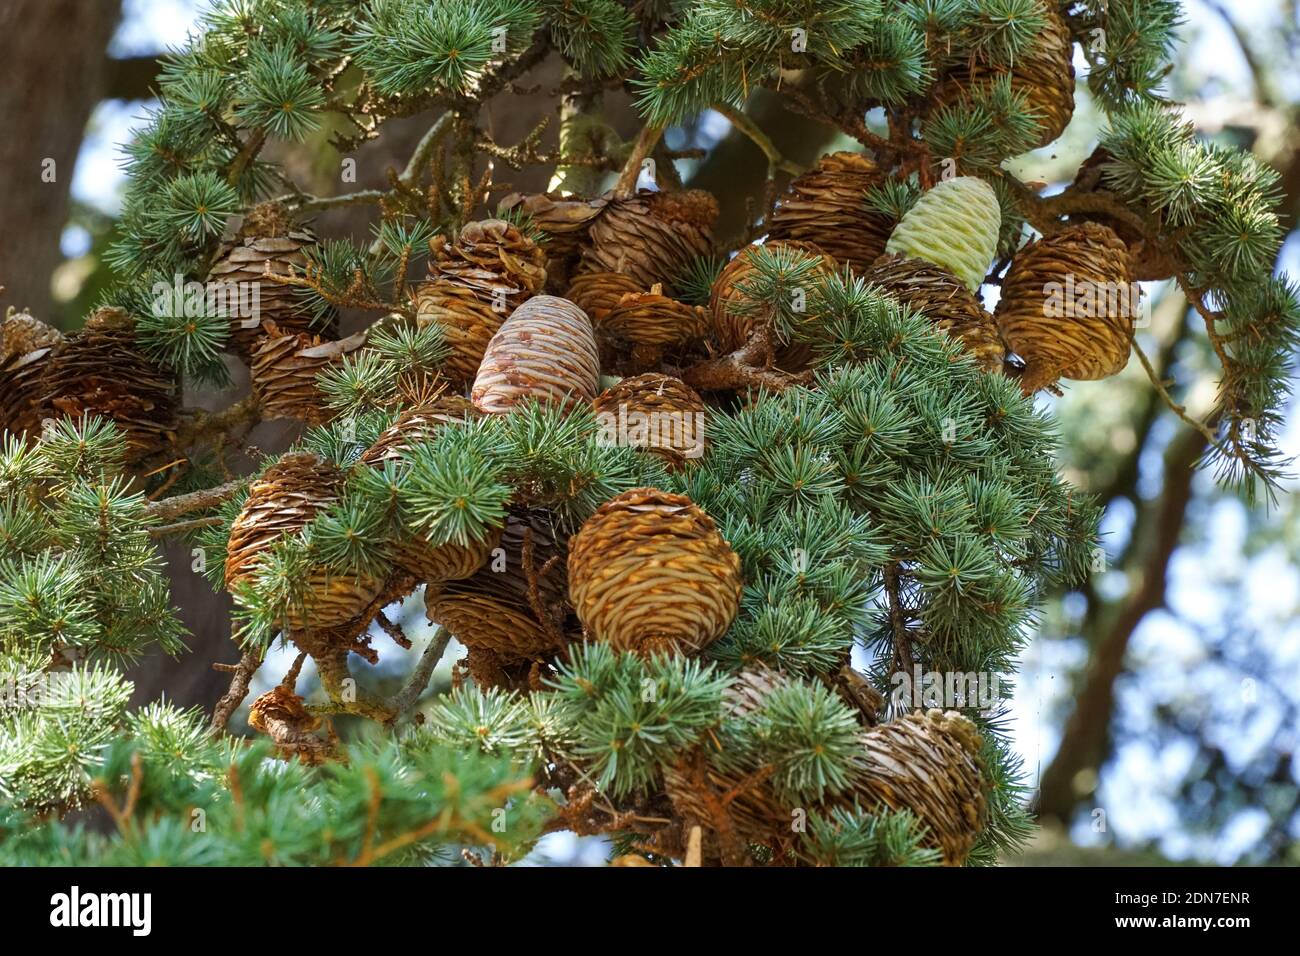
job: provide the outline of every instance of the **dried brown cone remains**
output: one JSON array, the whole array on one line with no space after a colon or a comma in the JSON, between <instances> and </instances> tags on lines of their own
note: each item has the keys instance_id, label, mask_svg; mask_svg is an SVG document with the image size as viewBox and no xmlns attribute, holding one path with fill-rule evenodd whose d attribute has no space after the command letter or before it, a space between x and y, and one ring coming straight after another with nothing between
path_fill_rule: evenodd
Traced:
<instances>
[{"instance_id":1,"label":"dried brown cone remains","mask_svg":"<svg viewBox=\"0 0 1300 956\"><path fill-rule=\"evenodd\" d=\"M605 430L616 428L619 441L625 440L661 457L673 468L681 468L687 459L700 457L705 449L704 420L706 405L695 391L679 379L658 373L648 373L623 379L594 399L593 407Z\"/></svg>"},{"instance_id":2,"label":"dried brown cone remains","mask_svg":"<svg viewBox=\"0 0 1300 956\"><path fill-rule=\"evenodd\" d=\"M542 678L550 669L536 659L504 656L482 644L476 644L467 648L466 654L457 664L452 681L469 677L479 688L496 688L524 693L545 689Z\"/></svg>"},{"instance_id":3,"label":"dried brown cone remains","mask_svg":"<svg viewBox=\"0 0 1300 956\"><path fill-rule=\"evenodd\" d=\"M296 757L304 763L319 764L335 758L339 755L336 739L331 728L328 737L321 737L316 733L322 726L322 719L307 710L303 698L284 685L279 685L259 696L250 706L248 721L251 728L272 737L281 756Z\"/></svg>"},{"instance_id":4,"label":"dried brown cone remains","mask_svg":"<svg viewBox=\"0 0 1300 956\"><path fill-rule=\"evenodd\" d=\"M882 253L896 220L869 210L865 204L865 192L885 180L885 175L873 161L860 153L838 152L823 157L814 168L794 179L773 214L768 232L770 239L795 240L812 242L838 262L846 263L858 273L865 269Z\"/></svg>"},{"instance_id":5,"label":"dried brown cone remains","mask_svg":"<svg viewBox=\"0 0 1300 956\"><path fill-rule=\"evenodd\" d=\"M318 424L332 418L333 412L324 405L324 397L317 386L317 376L328 367L362 346L367 338L364 332L339 341L328 341L309 333L284 333L269 321L265 326L266 335L251 357L250 366L253 392L265 420L292 418L311 424Z\"/></svg>"},{"instance_id":6,"label":"dried brown cone remains","mask_svg":"<svg viewBox=\"0 0 1300 956\"><path fill-rule=\"evenodd\" d=\"M510 516L507 520L499 545L503 552L466 580L448 583L426 598L429 619L447 628L463 644L472 649L483 648L498 656L498 663L536 659L559 650L565 644L570 613L565 576L565 550L546 521L539 516Z\"/></svg>"},{"instance_id":7,"label":"dried brown cone remains","mask_svg":"<svg viewBox=\"0 0 1300 956\"><path fill-rule=\"evenodd\" d=\"M532 400L563 405L588 404L595 396L599 379L599 361L592 324L584 312L570 301L556 297L543 295L534 297L517 309L492 338L474 381L471 399L480 411L490 414L503 413L516 405Z\"/></svg>"},{"instance_id":8,"label":"dried brown cone remains","mask_svg":"<svg viewBox=\"0 0 1300 956\"><path fill-rule=\"evenodd\" d=\"M256 573L259 559L278 539L297 532L336 501L344 476L335 466L312 453L287 453L250 485L248 498L231 526L225 568L225 586L233 593ZM289 626L296 629L336 627L347 623L364 614L381 590L381 582L330 573L324 568L313 571L304 586L304 606L291 612Z\"/></svg>"},{"instance_id":9,"label":"dried brown cone remains","mask_svg":"<svg viewBox=\"0 0 1300 956\"><path fill-rule=\"evenodd\" d=\"M670 287L673 278L698 257L708 254L712 247L711 228L718 215L718 203L712 195L699 189L675 192L641 192L633 196L612 201L589 229L590 244L583 253L577 272L623 272L638 283L640 292L660 282Z\"/></svg>"},{"instance_id":10,"label":"dried brown cone remains","mask_svg":"<svg viewBox=\"0 0 1300 956\"><path fill-rule=\"evenodd\" d=\"M454 244L442 236L435 237L430 243L429 281L421 285L414 297L419 325L436 323L442 328L450 353L443 366L443 374L458 388L472 381L492 337L515 308L543 289L546 281L545 253L517 227L503 220L492 219L465 224Z\"/></svg>"},{"instance_id":11,"label":"dried brown cone remains","mask_svg":"<svg viewBox=\"0 0 1300 956\"><path fill-rule=\"evenodd\" d=\"M176 423L176 385L171 376L148 359L136 345L133 320L124 310L103 307L91 315L83 329L60 344L42 362L40 414L78 418L85 414L99 414L114 421L125 433L129 447L139 456L148 456L166 447L173 440Z\"/></svg>"},{"instance_id":12,"label":"dried brown cone remains","mask_svg":"<svg viewBox=\"0 0 1300 956\"><path fill-rule=\"evenodd\" d=\"M1012 66L994 66L972 59L949 71L934 93L934 101L938 107L958 102L972 90L991 84L1004 75L1009 75L1012 91L1024 95L1028 106L1039 118L1040 132L1033 145L1037 147L1046 145L1059 137L1073 116L1075 79L1073 64L1073 44L1067 24L1047 2L1039 4L1047 21L1033 48L1017 58Z\"/></svg>"},{"instance_id":13,"label":"dried brown cone remains","mask_svg":"<svg viewBox=\"0 0 1300 956\"><path fill-rule=\"evenodd\" d=\"M1020 384L1026 395L1054 384L1058 379L1097 380L1118 373L1127 364L1137 312L1136 289L1132 284L1127 247L1109 227L1095 223L1081 223L1026 245L1016 255L1005 278L995 316L1002 338L1026 363Z\"/></svg>"},{"instance_id":14,"label":"dried brown cone remains","mask_svg":"<svg viewBox=\"0 0 1300 956\"><path fill-rule=\"evenodd\" d=\"M986 821L987 808L982 786L979 735L971 722L957 712L934 710L910 713L897 720L868 729L863 734L865 761L854 794L866 811L883 805L895 810L910 810L928 827L930 844L941 852L946 865L961 865L966 859Z\"/></svg>"},{"instance_id":15,"label":"dried brown cone remains","mask_svg":"<svg viewBox=\"0 0 1300 956\"><path fill-rule=\"evenodd\" d=\"M941 266L899 254L887 254L876 259L864 275L867 280L878 285L902 304L928 317L935 327L958 340L985 371L997 371L1003 367L1006 351L999 337L995 322L961 280Z\"/></svg>"},{"instance_id":16,"label":"dried brown cone remains","mask_svg":"<svg viewBox=\"0 0 1300 956\"><path fill-rule=\"evenodd\" d=\"M543 194L525 194L513 193L500 200L499 209L506 212L519 212L528 216L531 221L546 236L543 243L548 259L563 258L579 253L591 224L603 211L610 201L604 198L575 199Z\"/></svg>"},{"instance_id":17,"label":"dried brown cone remains","mask_svg":"<svg viewBox=\"0 0 1300 956\"><path fill-rule=\"evenodd\" d=\"M33 435L40 429L40 402L43 392L41 381L44 367L50 355L64 340L62 333L26 312L16 312L11 309L0 326L0 429L13 433L26 432Z\"/></svg>"},{"instance_id":18,"label":"dried brown cone remains","mask_svg":"<svg viewBox=\"0 0 1300 956\"><path fill-rule=\"evenodd\" d=\"M746 344L755 328L756 317L754 313L738 314L735 308L748 300L741 287L755 275L752 259L756 245L742 251L728 262L714 282L710 299L713 336L719 351L725 353L733 352ZM836 269L836 263L817 246L807 242L790 240L775 240L764 244L767 249L789 248L820 259L817 271L822 275L831 275ZM806 367L810 356L809 349L800 345L790 345L777 350L776 364L785 371L799 371Z\"/></svg>"},{"instance_id":19,"label":"dried brown cone remains","mask_svg":"<svg viewBox=\"0 0 1300 956\"><path fill-rule=\"evenodd\" d=\"M570 595L577 614L591 638L609 642L618 649L646 654L657 651L694 654L725 634L737 612L742 588L740 561L707 514L686 497L652 488L635 488L605 503L587 520L571 542L568 569Z\"/></svg>"},{"instance_id":20,"label":"dried brown cone remains","mask_svg":"<svg viewBox=\"0 0 1300 956\"><path fill-rule=\"evenodd\" d=\"M263 278L267 271L280 275L290 275L300 271L308 261L305 251L318 244L312 229L295 225L287 208L276 202L267 202L254 207L246 216L237 238L223 246L207 277L210 283L244 284L242 290L257 289L256 310L252 315L232 315L228 349L246 360L259 345L262 320L272 321L285 334L305 332L312 328L330 337L337 327L337 313L318 318L307 304L298 288ZM250 301L248 296L236 291L241 303Z\"/></svg>"}]
</instances>

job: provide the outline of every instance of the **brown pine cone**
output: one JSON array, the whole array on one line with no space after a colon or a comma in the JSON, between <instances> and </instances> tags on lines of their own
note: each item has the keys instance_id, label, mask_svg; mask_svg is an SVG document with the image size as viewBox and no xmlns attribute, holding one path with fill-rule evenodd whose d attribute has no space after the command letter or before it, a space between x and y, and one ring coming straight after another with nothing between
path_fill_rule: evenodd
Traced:
<instances>
[{"instance_id":1,"label":"brown pine cone","mask_svg":"<svg viewBox=\"0 0 1300 956\"><path fill-rule=\"evenodd\" d=\"M757 316L753 313L740 314L736 308L749 300L740 287L754 280L753 257L758 246L748 246L727 263L714 282L710 299L713 337L720 352L731 353L746 344L754 330ZM790 249L809 256L820 257L815 275L830 275L836 271L836 263L818 247L810 243L791 240L775 240L763 244L769 250ZM802 344L790 343L776 348L776 365L786 372L798 372L806 368L811 358L811 351Z\"/></svg>"},{"instance_id":2,"label":"brown pine cone","mask_svg":"<svg viewBox=\"0 0 1300 956\"><path fill-rule=\"evenodd\" d=\"M208 283L240 284L224 301L240 303L239 314L231 314L231 333L227 348L247 361L260 342L263 321L271 321L285 334L303 333L313 329L328 338L337 334L337 313L332 310L318 321L297 287L274 282L263 277L268 268L273 274L288 275L299 273L308 260L304 252L317 244L317 238L310 228L295 225L288 209L280 203L266 202L253 208L246 216L236 240L223 245L208 275Z\"/></svg>"},{"instance_id":3,"label":"brown pine cone","mask_svg":"<svg viewBox=\"0 0 1300 956\"><path fill-rule=\"evenodd\" d=\"M700 395L679 379L654 372L623 379L594 399L593 407L601 424L603 439L615 444L629 444L641 447L661 457L674 469L682 468L687 458L700 458L705 450L705 423L706 407Z\"/></svg>"},{"instance_id":4,"label":"brown pine cone","mask_svg":"<svg viewBox=\"0 0 1300 956\"><path fill-rule=\"evenodd\" d=\"M1070 222L1093 221L1110 227L1127 245L1133 280L1138 282L1159 281L1171 278L1183 269L1176 250L1156 241L1148 241L1147 237L1130 223L1105 213L1091 212L1087 213L1071 213ZM1103 172L1107 165L1114 162L1114 158L1103 146L1098 146L1082 164L1069 188L1072 194L1092 193L1105 188Z\"/></svg>"},{"instance_id":5,"label":"brown pine cone","mask_svg":"<svg viewBox=\"0 0 1300 956\"><path fill-rule=\"evenodd\" d=\"M492 338L474 381L470 398L479 410L489 414L498 414L526 401L557 402L564 406L587 404L595 397L599 379L599 364L594 333L590 320L582 310L568 300L542 295L534 297L517 309Z\"/></svg>"},{"instance_id":6,"label":"brown pine cone","mask_svg":"<svg viewBox=\"0 0 1300 956\"><path fill-rule=\"evenodd\" d=\"M887 254L878 258L864 274L866 280L879 286L902 304L929 318L935 328L957 339L985 371L999 371L1003 366L1006 350L999 337L995 322L961 280L941 266L899 254Z\"/></svg>"},{"instance_id":7,"label":"brown pine cone","mask_svg":"<svg viewBox=\"0 0 1300 956\"><path fill-rule=\"evenodd\" d=\"M672 280L695 259L709 253L712 247L711 228L718 215L717 200L708 193L697 189L675 192L640 192L633 196L612 201L589 228L590 244L584 251L578 269L579 274L594 272L614 272L628 274L644 291L659 282L670 288Z\"/></svg>"},{"instance_id":8,"label":"brown pine cone","mask_svg":"<svg viewBox=\"0 0 1300 956\"><path fill-rule=\"evenodd\" d=\"M933 98L936 107L957 103L975 89L988 86L1004 75L1009 75L1013 91L1024 95L1030 110L1038 115L1040 132L1033 145L1039 147L1049 144L1061 135L1073 116L1075 79L1073 64L1073 42L1067 25L1050 3L1042 2L1041 8L1046 17L1046 24L1034 48L1016 59L1012 66L990 65L975 57L950 70L935 88Z\"/></svg>"},{"instance_id":9,"label":"brown pine cone","mask_svg":"<svg viewBox=\"0 0 1300 956\"><path fill-rule=\"evenodd\" d=\"M616 272L590 272L577 276L571 283L565 297L576 304L586 312L593 323L599 326L618 305L625 295L642 293L646 290L630 276Z\"/></svg>"},{"instance_id":10,"label":"brown pine cone","mask_svg":"<svg viewBox=\"0 0 1300 956\"><path fill-rule=\"evenodd\" d=\"M250 358L252 387L264 420L292 418L311 424L319 424L333 418L334 412L324 405L324 396L317 386L317 376L331 365L341 361L344 356L362 347L367 339L365 331L340 341L327 341L309 333L284 334L274 323L266 322L264 326L264 336Z\"/></svg>"},{"instance_id":11,"label":"brown pine cone","mask_svg":"<svg viewBox=\"0 0 1300 956\"><path fill-rule=\"evenodd\" d=\"M1140 312L1137 287L1131 280L1127 247L1111 229L1096 222L1067 226L1051 236L1028 243L1016 255L1005 278L995 316L1003 341L1026 362L1020 385L1027 395L1054 384L1058 379L1097 380L1120 372L1127 363L1135 324Z\"/></svg>"},{"instance_id":12,"label":"brown pine cone","mask_svg":"<svg viewBox=\"0 0 1300 956\"><path fill-rule=\"evenodd\" d=\"M516 227L503 220L492 219L465 224L454 244L441 235L432 239L428 281L417 290L415 301L419 326L437 322L443 330L451 353L443 366L443 374L458 388L472 381L491 338L514 309L543 288L546 282L545 253Z\"/></svg>"},{"instance_id":13,"label":"brown pine cone","mask_svg":"<svg viewBox=\"0 0 1300 956\"><path fill-rule=\"evenodd\" d=\"M480 540L461 543L451 541L432 546L422 535L414 533L393 543L392 554L394 564L421 583L432 584L469 577L482 566L499 543L500 529ZM361 457L361 462L371 466L380 466L389 461L401 462L414 446L431 439L441 427L447 424L459 424L482 416L468 400L456 395L442 394L426 404L405 410Z\"/></svg>"},{"instance_id":14,"label":"brown pine cone","mask_svg":"<svg viewBox=\"0 0 1300 956\"><path fill-rule=\"evenodd\" d=\"M481 417L481 413L466 399L461 396L444 392L428 402L403 411L394 422L360 458L363 463L373 466L381 465L387 461L401 459L416 444L431 439L441 426L448 424L457 424Z\"/></svg>"},{"instance_id":15,"label":"brown pine cone","mask_svg":"<svg viewBox=\"0 0 1300 956\"><path fill-rule=\"evenodd\" d=\"M790 847L799 837L792 827L793 811L781 802L761 774L745 777L721 771L711 763L705 748L687 754L664 772L665 790L677 815L689 826L701 826L709 835L709 842L725 866L742 865L750 862L750 844L777 848ZM734 719L743 718L760 709L769 695L789 680L784 674L760 664L754 664L733 675L723 698L724 716ZM803 807L810 812L818 808Z\"/></svg>"},{"instance_id":16,"label":"brown pine cone","mask_svg":"<svg viewBox=\"0 0 1300 956\"><path fill-rule=\"evenodd\" d=\"M536 659L560 649L565 642L570 612L565 577L565 549L542 515L520 516L510 515L499 544L502 551L468 579L447 583L425 597L429 619L447 628L464 646L491 650L500 661L515 662L524 659Z\"/></svg>"},{"instance_id":17,"label":"brown pine cone","mask_svg":"<svg viewBox=\"0 0 1300 956\"><path fill-rule=\"evenodd\" d=\"M41 377L48 358L65 340L61 332L35 318L26 311L17 312L11 308L0 326L0 430L15 433L26 432L33 437L40 429L40 402L42 395Z\"/></svg>"},{"instance_id":18,"label":"brown pine cone","mask_svg":"<svg viewBox=\"0 0 1300 956\"><path fill-rule=\"evenodd\" d=\"M230 530L225 568L225 586L232 593L256 574L258 558L283 536L296 533L337 500L344 476L333 464L311 453L295 452L283 456L250 485L248 498ZM295 629L326 628L345 624L370 611L370 605L381 592L381 582L331 574L324 569L313 570L304 589L304 607L290 611L288 626Z\"/></svg>"},{"instance_id":19,"label":"brown pine cone","mask_svg":"<svg viewBox=\"0 0 1300 956\"><path fill-rule=\"evenodd\" d=\"M125 433L129 447L141 458L158 452L173 441L176 425L176 385L171 375L152 362L137 348L133 319L122 309L102 308L91 315L84 328L56 347L42 362L40 415L66 415L76 419L85 414L99 414L114 421Z\"/></svg>"},{"instance_id":20,"label":"brown pine cone","mask_svg":"<svg viewBox=\"0 0 1300 956\"><path fill-rule=\"evenodd\" d=\"M548 276L547 290L562 294L567 287L574 267L588 239L590 226L603 212L609 203L607 198L580 199L542 194L528 194L512 193L501 200L498 207L501 212L517 212L525 214L543 234L540 244L545 253Z\"/></svg>"},{"instance_id":21,"label":"brown pine cone","mask_svg":"<svg viewBox=\"0 0 1300 956\"><path fill-rule=\"evenodd\" d=\"M597 325L597 332L606 333L633 346L654 347L681 346L703 338L708 331L708 311L702 307L689 305L662 295L662 285L657 284L647 293L625 293Z\"/></svg>"},{"instance_id":22,"label":"brown pine cone","mask_svg":"<svg viewBox=\"0 0 1300 956\"><path fill-rule=\"evenodd\" d=\"M738 610L742 586L739 559L716 529L712 519L686 497L651 488L637 488L624 493L605 503L587 520L572 541L568 564L569 588L573 605L590 637L609 642L617 648L645 654L660 651L694 654L725 634Z\"/></svg>"},{"instance_id":23,"label":"brown pine cone","mask_svg":"<svg viewBox=\"0 0 1300 956\"><path fill-rule=\"evenodd\" d=\"M856 272L864 271L881 253L897 220L869 210L865 203L865 192L884 181L886 176L872 160L859 153L837 152L822 157L817 166L794 179L773 214L768 231L769 239L794 240L813 243L839 263L846 263Z\"/></svg>"},{"instance_id":24,"label":"brown pine cone","mask_svg":"<svg viewBox=\"0 0 1300 956\"><path fill-rule=\"evenodd\" d=\"M862 735L866 757L863 772L853 791L861 807L869 811L882 805L894 810L910 810L928 827L928 844L941 851L946 866L963 865L987 820L987 805L982 786L981 740L973 724L957 712L932 709L924 713L914 711L897 720L867 729Z\"/></svg>"}]
</instances>

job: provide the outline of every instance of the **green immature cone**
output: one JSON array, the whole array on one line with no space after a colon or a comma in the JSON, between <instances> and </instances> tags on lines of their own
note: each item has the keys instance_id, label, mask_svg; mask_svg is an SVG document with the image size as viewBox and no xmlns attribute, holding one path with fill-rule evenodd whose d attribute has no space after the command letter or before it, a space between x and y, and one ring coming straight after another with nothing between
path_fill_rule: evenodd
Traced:
<instances>
[{"instance_id":1,"label":"green immature cone","mask_svg":"<svg viewBox=\"0 0 1300 956\"><path fill-rule=\"evenodd\" d=\"M886 251L924 260L947 268L973 292L977 292L996 253L1001 221L1001 210L995 192L984 181L971 177L957 177L939 183L921 197L894 230L886 245Z\"/></svg>"}]
</instances>

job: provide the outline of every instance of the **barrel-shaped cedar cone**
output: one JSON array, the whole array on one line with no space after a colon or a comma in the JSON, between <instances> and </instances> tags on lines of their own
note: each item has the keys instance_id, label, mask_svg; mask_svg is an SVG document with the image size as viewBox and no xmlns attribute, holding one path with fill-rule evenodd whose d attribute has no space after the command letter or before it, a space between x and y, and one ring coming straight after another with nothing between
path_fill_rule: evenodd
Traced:
<instances>
[{"instance_id":1,"label":"barrel-shaped cedar cone","mask_svg":"<svg viewBox=\"0 0 1300 956\"><path fill-rule=\"evenodd\" d=\"M490 414L502 413L517 405L532 400L569 406L589 403L595 397L599 380L599 362L594 331L590 320L580 308L568 300L541 294L532 298L517 309L491 339L474 381L470 399L480 411Z\"/></svg>"},{"instance_id":2,"label":"barrel-shaped cedar cone","mask_svg":"<svg viewBox=\"0 0 1300 956\"><path fill-rule=\"evenodd\" d=\"M441 328L450 351L441 371L458 388L472 381L491 338L515 308L543 289L546 281L545 252L516 226L503 220L491 219L465 224L454 243L440 235L430 242L429 280L418 287L415 298L417 321L421 327L433 323Z\"/></svg>"},{"instance_id":3,"label":"barrel-shaped cedar cone","mask_svg":"<svg viewBox=\"0 0 1300 956\"><path fill-rule=\"evenodd\" d=\"M572 603L589 636L624 650L646 654L660 651L693 654L724 635L737 613L742 587L739 559L706 513L686 497L652 488L637 488L615 497L598 508L571 541L568 565L569 587Z\"/></svg>"},{"instance_id":4,"label":"barrel-shaped cedar cone","mask_svg":"<svg viewBox=\"0 0 1300 956\"><path fill-rule=\"evenodd\" d=\"M661 457L674 469L682 467L686 460L699 458L705 450L705 425L706 405L695 391L678 378L657 373L648 373L622 379L600 394L593 403L605 440L615 444L626 444L643 448Z\"/></svg>"},{"instance_id":5,"label":"barrel-shaped cedar cone","mask_svg":"<svg viewBox=\"0 0 1300 956\"><path fill-rule=\"evenodd\" d=\"M1109 226L1088 222L1066 227L1048 237L1028 243L1016 254L1005 278L995 316L1003 341L1026 362L1020 385L1028 395L1061 379L1096 380L1118 373L1127 363L1138 312L1137 287L1132 283L1127 247Z\"/></svg>"}]
</instances>

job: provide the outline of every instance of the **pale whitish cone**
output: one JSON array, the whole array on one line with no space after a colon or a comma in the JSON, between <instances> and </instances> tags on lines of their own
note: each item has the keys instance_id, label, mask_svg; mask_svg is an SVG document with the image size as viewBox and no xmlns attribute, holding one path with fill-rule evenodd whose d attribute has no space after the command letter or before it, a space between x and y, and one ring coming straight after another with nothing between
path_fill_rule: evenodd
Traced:
<instances>
[{"instance_id":1,"label":"pale whitish cone","mask_svg":"<svg viewBox=\"0 0 1300 956\"><path fill-rule=\"evenodd\" d=\"M596 395L599 377L599 361L592 324L584 312L570 301L556 297L541 295L532 298L516 309L490 342L474 382L470 398L479 410L489 414L504 413L514 406L532 400L544 403L559 403L565 406L589 403Z\"/></svg>"},{"instance_id":2,"label":"pale whitish cone","mask_svg":"<svg viewBox=\"0 0 1300 956\"><path fill-rule=\"evenodd\" d=\"M1006 276L995 315L1003 339L1027 364L1020 383L1027 394L1052 384L1059 378L1096 380L1118 373L1127 364L1136 316L1127 246L1108 226L1090 222L1066 227L1049 237L1029 243L1017 253ZM1077 298L1086 289L1094 290L1092 298ZM1111 310L1113 292L1116 309Z\"/></svg>"},{"instance_id":3,"label":"pale whitish cone","mask_svg":"<svg viewBox=\"0 0 1300 956\"><path fill-rule=\"evenodd\" d=\"M651 488L628 490L600 507L571 541L568 568L570 597L588 635L623 650L645 653L664 650L687 654L698 652L724 634L737 613L742 587L739 558L718 532L711 518L686 497Z\"/></svg>"},{"instance_id":4,"label":"pale whitish cone","mask_svg":"<svg viewBox=\"0 0 1300 956\"><path fill-rule=\"evenodd\" d=\"M927 843L941 851L946 865L962 865L977 840L986 820L987 806L981 783L980 738L973 724L957 712L932 709L924 713L912 712L893 722L872 727L862 733L865 758L862 773L853 792L863 810L870 811L882 805L891 809L912 811L928 828Z\"/></svg>"},{"instance_id":5,"label":"pale whitish cone","mask_svg":"<svg viewBox=\"0 0 1300 956\"><path fill-rule=\"evenodd\" d=\"M938 183L921 196L896 227L886 245L886 251L924 260L946 268L960 279L972 293L977 292L995 256L1001 221L1001 211L996 195L988 184L974 177L958 177Z\"/></svg>"}]
</instances>

